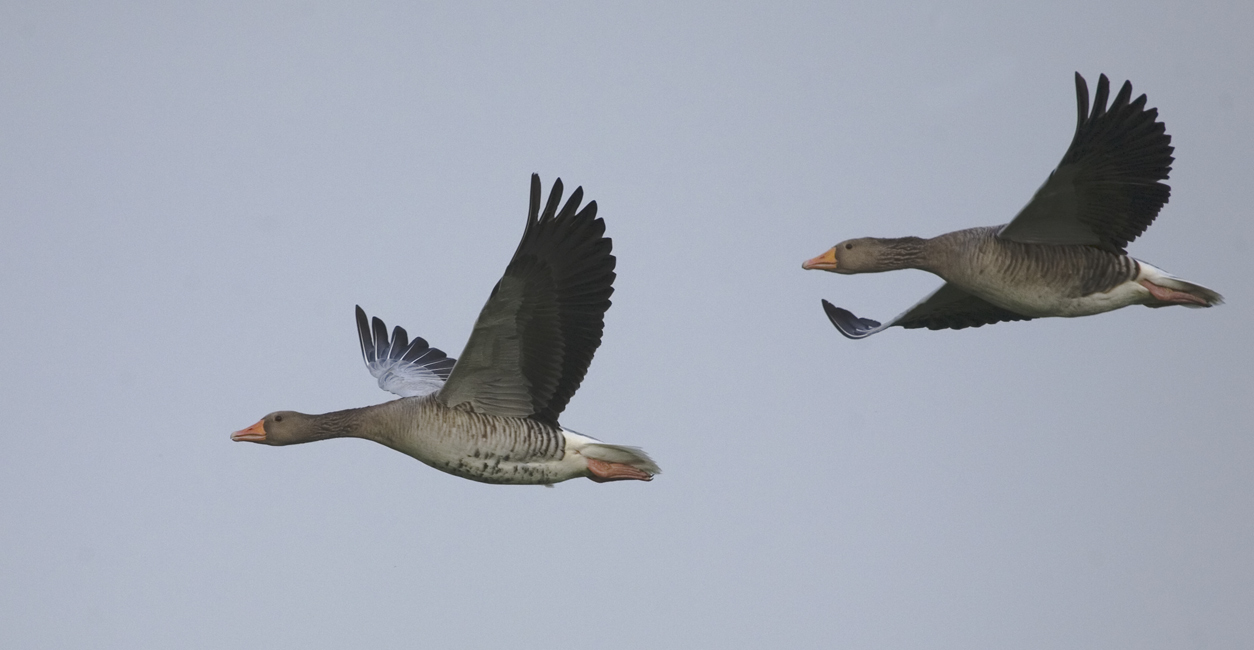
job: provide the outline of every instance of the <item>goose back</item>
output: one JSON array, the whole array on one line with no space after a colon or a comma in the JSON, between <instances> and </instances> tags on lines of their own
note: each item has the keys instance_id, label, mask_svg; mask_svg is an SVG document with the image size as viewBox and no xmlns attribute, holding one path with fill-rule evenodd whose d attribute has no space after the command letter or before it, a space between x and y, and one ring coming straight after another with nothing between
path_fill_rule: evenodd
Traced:
<instances>
[{"instance_id":1,"label":"goose back","mask_svg":"<svg viewBox=\"0 0 1254 650\"><path fill-rule=\"evenodd\" d=\"M997 237L998 226L955 231L929 240L927 258L931 272L994 304L1026 316L1060 315L1059 310L1081 298L1107 292L1135 278L1138 272L1137 262L1128 256L1111 253L1092 246L1074 245L1026 244Z\"/></svg>"}]
</instances>

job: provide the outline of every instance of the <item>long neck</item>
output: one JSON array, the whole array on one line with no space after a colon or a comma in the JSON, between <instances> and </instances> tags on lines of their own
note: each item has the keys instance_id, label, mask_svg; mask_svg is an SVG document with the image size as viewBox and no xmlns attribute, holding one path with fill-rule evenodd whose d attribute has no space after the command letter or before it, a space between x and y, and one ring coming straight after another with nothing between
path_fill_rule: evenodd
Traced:
<instances>
[{"instance_id":1,"label":"long neck","mask_svg":"<svg viewBox=\"0 0 1254 650\"><path fill-rule=\"evenodd\" d=\"M342 437L350 437L369 438L375 421L377 417L372 411L375 407L360 407L310 416L302 432L304 437L311 441Z\"/></svg>"},{"instance_id":2,"label":"long neck","mask_svg":"<svg viewBox=\"0 0 1254 650\"><path fill-rule=\"evenodd\" d=\"M926 264L926 240L918 237L905 237L901 238L883 238L875 240L880 244L876 259L876 269L885 271L912 268L924 268Z\"/></svg>"}]
</instances>

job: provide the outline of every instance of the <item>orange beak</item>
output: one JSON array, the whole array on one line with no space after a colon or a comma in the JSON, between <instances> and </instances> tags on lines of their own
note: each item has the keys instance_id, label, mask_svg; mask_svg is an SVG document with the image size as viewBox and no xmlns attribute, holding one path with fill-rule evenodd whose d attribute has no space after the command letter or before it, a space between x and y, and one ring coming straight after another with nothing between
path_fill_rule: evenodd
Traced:
<instances>
[{"instance_id":1,"label":"orange beak","mask_svg":"<svg viewBox=\"0 0 1254 650\"><path fill-rule=\"evenodd\" d=\"M802 268L806 270L818 270L835 271L838 265L835 255L835 246L823 254L817 257L807 260L802 264Z\"/></svg>"},{"instance_id":2,"label":"orange beak","mask_svg":"<svg viewBox=\"0 0 1254 650\"><path fill-rule=\"evenodd\" d=\"M248 428L235 432L231 434L231 440L236 441L265 442L266 436L263 419Z\"/></svg>"}]
</instances>

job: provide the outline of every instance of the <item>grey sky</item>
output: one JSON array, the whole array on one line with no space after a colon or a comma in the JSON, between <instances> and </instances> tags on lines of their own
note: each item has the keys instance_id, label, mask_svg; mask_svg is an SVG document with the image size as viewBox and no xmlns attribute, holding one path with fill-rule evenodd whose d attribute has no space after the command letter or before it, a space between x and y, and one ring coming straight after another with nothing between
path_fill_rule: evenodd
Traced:
<instances>
[{"instance_id":1,"label":"grey sky","mask_svg":"<svg viewBox=\"0 0 1254 650\"><path fill-rule=\"evenodd\" d=\"M1252 250L1252 3L531 4L103 3L0 4L0 395L0 647L374 648L463 647L1222 648L1254 640L1254 368ZM386 401L361 362L352 317L354 303L455 355L522 233L530 172L585 188L609 226L619 273L602 347L561 423L596 437L647 448L666 472L651 484L570 482L551 489L481 485L440 473L379 445L347 439L279 449L231 443L227 435L278 408L320 412ZM1057 164L1075 128L1073 72L1131 82L1159 110L1176 147L1171 202L1130 253L1223 293L1229 304L1209 310L1131 308L1081 320L1050 319L945 333L891 330L861 342L843 339L824 319L820 297L879 320L895 315L941 282L921 271L849 277L802 271L799 264L845 237L923 235L1008 221Z\"/></svg>"}]
</instances>

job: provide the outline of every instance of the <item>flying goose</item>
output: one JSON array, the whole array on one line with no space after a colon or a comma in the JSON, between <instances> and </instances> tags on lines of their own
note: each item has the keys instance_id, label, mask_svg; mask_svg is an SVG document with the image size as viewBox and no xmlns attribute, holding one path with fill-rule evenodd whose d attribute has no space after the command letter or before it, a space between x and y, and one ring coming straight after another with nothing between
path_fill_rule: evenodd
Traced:
<instances>
[{"instance_id":1,"label":"flying goose","mask_svg":"<svg viewBox=\"0 0 1254 650\"><path fill-rule=\"evenodd\" d=\"M283 411L271 413L252 426L232 434L232 440L280 446L339 437L356 437L376 441L445 472L484 483L547 485L583 476L598 482L635 479L647 481L661 471L642 449L603 443L560 426L557 420L583 379L602 337L604 312L610 307L615 260L594 200L581 210L582 188L577 188L559 212L563 183L557 179L542 213L540 177L532 174L529 215L520 244L481 312L458 362L397 326L389 339L386 325L377 317L369 321L361 306L356 307L356 322L364 361L381 388L402 397L382 404L317 415Z\"/></svg>"},{"instance_id":2,"label":"flying goose","mask_svg":"<svg viewBox=\"0 0 1254 650\"><path fill-rule=\"evenodd\" d=\"M1125 246L1146 230L1169 198L1170 188L1161 181L1169 177L1173 149L1155 108L1145 109L1145 94L1130 102L1132 87L1127 81L1108 108L1109 81L1101 74L1090 114L1087 82L1076 72L1078 122L1075 135L1060 164L1021 212L1006 225L959 230L928 239L915 237L850 239L803 263L802 268L849 274L913 268L932 272L946 281L937 291L886 324L857 316L824 300L822 305L830 321L846 337L859 339L896 325L904 328L955 329L1051 316L1072 317L1091 315L1132 305L1206 307L1223 303L1219 293L1175 277L1151 265L1126 255Z\"/></svg>"}]
</instances>

